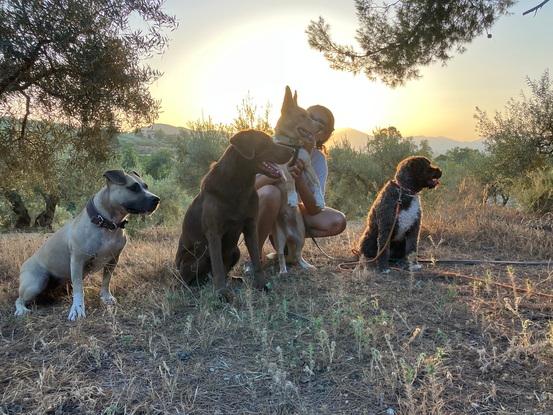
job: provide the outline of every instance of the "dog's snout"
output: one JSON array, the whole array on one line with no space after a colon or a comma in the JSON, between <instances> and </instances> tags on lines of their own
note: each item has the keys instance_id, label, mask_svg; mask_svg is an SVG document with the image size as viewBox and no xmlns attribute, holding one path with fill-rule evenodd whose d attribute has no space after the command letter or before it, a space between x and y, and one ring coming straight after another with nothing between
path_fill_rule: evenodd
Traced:
<instances>
[{"instance_id":1,"label":"dog's snout","mask_svg":"<svg viewBox=\"0 0 553 415\"><path fill-rule=\"evenodd\" d=\"M152 196L151 200L153 204L153 205L157 207L159 205L160 199L158 196Z\"/></svg>"}]
</instances>

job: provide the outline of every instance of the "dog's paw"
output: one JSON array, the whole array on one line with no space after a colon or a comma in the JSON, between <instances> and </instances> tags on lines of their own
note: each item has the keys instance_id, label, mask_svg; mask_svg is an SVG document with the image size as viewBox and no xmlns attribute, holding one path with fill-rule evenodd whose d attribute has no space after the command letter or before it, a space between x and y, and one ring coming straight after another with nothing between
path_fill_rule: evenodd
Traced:
<instances>
[{"instance_id":1,"label":"dog's paw","mask_svg":"<svg viewBox=\"0 0 553 415\"><path fill-rule=\"evenodd\" d=\"M292 191L288 193L288 205L292 207L296 207L299 205L299 201L297 192L296 191Z\"/></svg>"},{"instance_id":2,"label":"dog's paw","mask_svg":"<svg viewBox=\"0 0 553 415\"><path fill-rule=\"evenodd\" d=\"M86 317L84 304L80 303L73 303L70 310L68 317L68 320L73 321L74 321L79 318L84 318Z\"/></svg>"},{"instance_id":3,"label":"dog's paw","mask_svg":"<svg viewBox=\"0 0 553 415\"><path fill-rule=\"evenodd\" d=\"M114 297L109 293L102 293L100 296L101 301L106 305L116 305L117 303L117 301L115 297Z\"/></svg>"},{"instance_id":4,"label":"dog's paw","mask_svg":"<svg viewBox=\"0 0 553 415\"><path fill-rule=\"evenodd\" d=\"M410 263L408 267L408 270L411 272L420 271L422 269L422 265L421 265L417 263Z\"/></svg>"},{"instance_id":5,"label":"dog's paw","mask_svg":"<svg viewBox=\"0 0 553 415\"><path fill-rule=\"evenodd\" d=\"M288 269L286 268L283 270L279 270L278 276L281 277L288 277L290 275Z\"/></svg>"},{"instance_id":6,"label":"dog's paw","mask_svg":"<svg viewBox=\"0 0 553 415\"><path fill-rule=\"evenodd\" d=\"M288 276L289 274L289 273L285 260L283 260L279 262L279 276Z\"/></svg>"},{"instance_id":7,"label":"dog's paw","mask_svg":"<svg viewBox=\"0 0 553 415\"><path fill-rule=\"evenodd\" d=\"M262 291L267 289L267 285L268 281L265 277L255 277L253 281L253 287L258 290Z\"/></svg>"},{"instance_id":8,"label":"dog's paw","mask_svg":"<svg viewBox=\"0 0 553 415\"><path fill-rule=\"evenodd\" d=\"M224 302L231 303L234 301L234 295L232 290L228 287L224 287L219 289L218 290L217 288L216 293L219 299L220 300Z\"/></svg>"},{"instance_id":9,"label":"dog's paw","mask_svg":"<svg viewBox=\"0 0 553 415\"><path fill-rule=\"evenodd\" d=\"M31 310L24 305L23 303L19 298L16 302L16 310L14 314L14 315L19 317L27 315L31 313Z\"/></svg>"}]
</instances>

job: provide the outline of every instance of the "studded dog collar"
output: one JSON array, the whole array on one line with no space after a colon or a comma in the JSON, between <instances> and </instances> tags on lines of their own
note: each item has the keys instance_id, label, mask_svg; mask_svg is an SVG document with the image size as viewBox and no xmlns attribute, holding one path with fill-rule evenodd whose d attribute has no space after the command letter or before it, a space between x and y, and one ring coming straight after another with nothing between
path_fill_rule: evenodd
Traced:
<instances>
[{"instance_id":1,"label":"studded dog collar","mask_svg":"<svg viewBox=\"0 0 553 415\"><path fill-rule=\"evenodd\" d=\"M99 212L95 206L92 198L87 202L86 209L87 213L92 223L101 228L104 228L110 231L114 231L120 228L123 229L128 222L126 219L117 224L102 216Z\"/></svg>"}]
</instances>

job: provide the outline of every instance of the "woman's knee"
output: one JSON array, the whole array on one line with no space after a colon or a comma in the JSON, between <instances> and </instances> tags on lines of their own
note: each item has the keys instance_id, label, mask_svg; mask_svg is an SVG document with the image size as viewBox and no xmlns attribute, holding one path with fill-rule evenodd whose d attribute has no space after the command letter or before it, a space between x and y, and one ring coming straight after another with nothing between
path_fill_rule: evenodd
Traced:
<instances>
[{"instance_id":1,"label":"woman's knee","mask_svg":"<svg viewBox=\"0 0 553 415\"><path fill-rule=\"evenodd\" d=\"M330 226L331 230L331 232L335 235L337 235L341 233L345 230L347 224L345 215L341 212L339 211L335 211L335 213L332 218Z\"/></svg>"}]
</instances>

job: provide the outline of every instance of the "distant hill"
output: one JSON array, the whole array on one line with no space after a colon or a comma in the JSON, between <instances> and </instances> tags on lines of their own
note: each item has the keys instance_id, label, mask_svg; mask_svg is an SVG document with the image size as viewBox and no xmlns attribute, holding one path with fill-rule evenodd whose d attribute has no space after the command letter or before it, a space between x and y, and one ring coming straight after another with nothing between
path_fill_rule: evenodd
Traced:
<instances>
[{"instance_id":1,"label":"distant hill","mask_svg":"<svg viewBox=\"0 0 553 415\"><path fill-rule=\"evenodd\" d=\"M424 140L428 141L435 155L443 154L449 150L458 147L465 147L482 151L485 149L484 142L482 139L471 141L465 141L457 140L446 137L418 136L414 136L413 139L417 144ZM331 146L335 145L344 140L349 141L352 146L357 149L365 148L367 140L370 136L368 134L358 130L350 128L342 128L335 131L330 139L329 144Z\"/></svg>"},{"instance_id":2,"label":"distant hill","mask_svg":"<svg viewBox=\"0 0 553 415\"><path fill-rule=\"evenodd\" d=\"M485 150L484 140L480 139L471 141L463 141L451 139L452 138L441 137L415 136L413 138L416 143L419 143L423 140L428 140L429 143L435 155L443 154L452 149L456 147L469 148L478 150L483 151Z\"/></svg>"},{"instance_id":3,"label":"distant hill","mask_svg":"<svg viewBox=\"0 0 553 415\"><path fill-rule=\"evenodd\" d=\"M118 138L120 144L132 144L140 154L149 154L161 148L174 149L177 140L179 136L186 135L189 130L185 128L159 123L149 127L143 128L136 132L131 132L120 134ZM428 141L435 155L440 155L455 147L466 147L480 150L484 150L484 145L483 140L467 141L456 140L445 137L416 136L412 139L419 144L423 139ZM344 140L348 140L355 149L364 149L369 135L361 131L350 128L343 128L335 130L329 141L329 146L333 146Z\"/></svg>"},{"instance_id":4,"label":"distant hill","mask_svg":"<svg viewBox=\"0 0 553 415\"><path fill-rule=\"evenodd\" d=\"M341 141L345 140L349 142L353 148L360 149L365 148L367 140L369 136L368 134L358 130L350 128L339 128L341 129L336 129L329 140L329 147L340 143Z\"/></svg>"},{"instance_id":5,"label":"distant hill","mask_svg":"<svg viewBox=\"0 0 553 415\"><path fill-rule=\"evenodd\" d=\"M166 135L173 136L177 136L188 129L181 127L177 127L167 124L160 123L156 123L148 127L141 129L142 134L149 136L155 136L156 132L161 132Z\"/></svg>"},{"instance_id":6,"label":"distant hill","mask_svg":"<svg viewBox=\"0 0 553 415\"><path fill-rule=\"evenodd\" d=\"M118 141L120 145L133 145L139 154L146 155L150 154L158 150L163 149L174 150L179 137L186 134L189 130L181 127L175 127L171 125L159 123L161 124L153 124L152 126L146 127L134 132L129 132L123 133L118 136Z\"/></svg>"}]
</instances>

